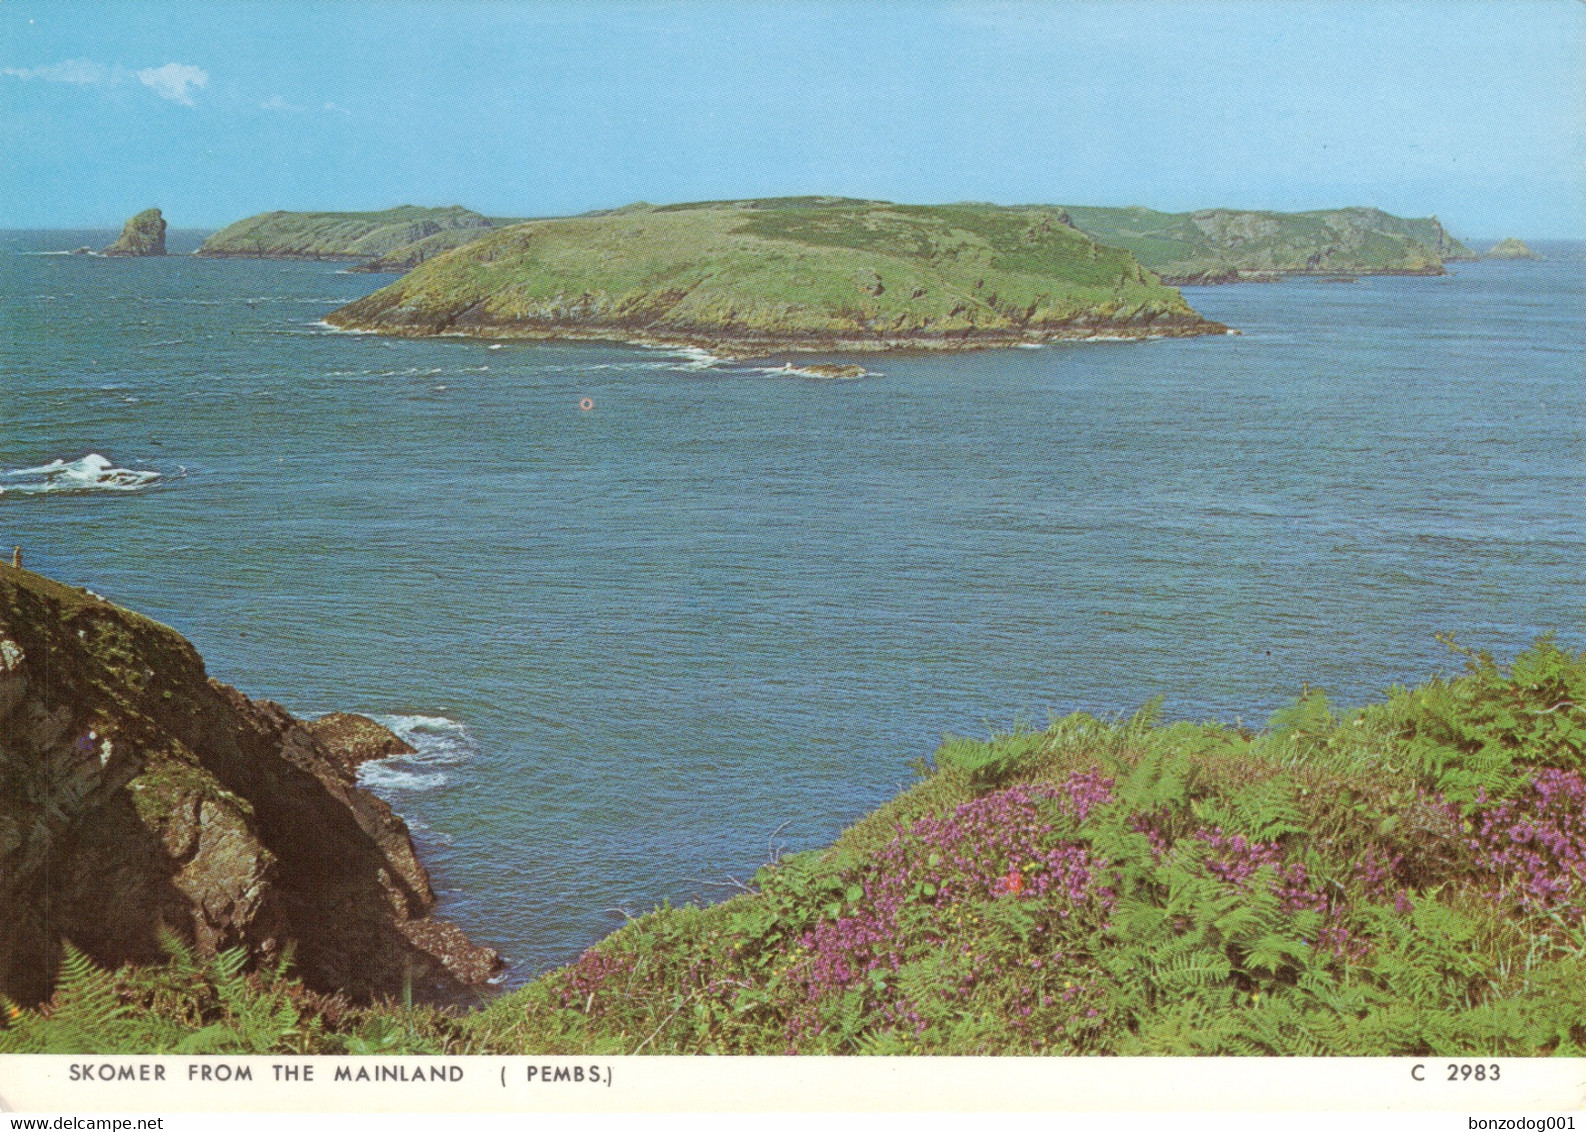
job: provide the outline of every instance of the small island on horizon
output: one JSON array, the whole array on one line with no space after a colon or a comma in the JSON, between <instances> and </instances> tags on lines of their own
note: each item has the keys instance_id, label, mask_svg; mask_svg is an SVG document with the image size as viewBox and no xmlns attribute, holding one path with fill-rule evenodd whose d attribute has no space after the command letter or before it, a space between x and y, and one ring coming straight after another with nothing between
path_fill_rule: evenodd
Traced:
<instances>
[{"instance_id":1,"label":"small island on horizon","mask_svg":"<svg viewBox=\"0 0 1586 1132\"><path fill-rule=\"evenodd\" d=\"M1509 237L1502 240L1486 252L1484 258L1489 259L1512 260L1539 260L1543 258L1532 250L1529 246L1519 239L1514 237Z\"/></svg>"}]
</instances>

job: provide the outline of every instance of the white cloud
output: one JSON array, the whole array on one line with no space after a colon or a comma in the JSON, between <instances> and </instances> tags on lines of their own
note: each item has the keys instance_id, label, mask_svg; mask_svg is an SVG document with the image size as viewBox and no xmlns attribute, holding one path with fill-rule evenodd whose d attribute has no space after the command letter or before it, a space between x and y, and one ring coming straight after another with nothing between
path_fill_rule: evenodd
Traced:
<instances>
[{"instance_id":1,"label":"white cloud","mask_svg":"<svg viewBox=\"0 0 1586 1132\"><path fill-rule=\"evenodd\" d=\"M192 90L207 87L209 80L208 72L195 66L171 62L160 67L141 70L135 73L138 80L155 91L160 97L190 106L194 104L191 94Z\"/></svg>"},{"instance_id":2,"label":"white cloud","mask_svg":"<svg viewBox=\"0 0 1586 1132\"><path fill-rule=\"evenodd\" d=\"M191 106L193 91L207 87L210 75L200 67L172 62L156 68L130 71L120 66L110 67L88 59L71 59L60 63L29 68L0 67L0 75L28 81L35 79L79 85L118 85L136 79L163 98Z\"/></svg>"},{"instance_id":3,"label":"white cloud","mask_svg":"<svg viewBox=\"0 0 1586 1132\"><path fill-rule=\"evenodd\" d=\"M323 109L328 112L338 112L344 115L351 115L351 111L333 102L327 101L324 105Z\"/></svg>"},{"instance_id":4,"label":"white cloud","mask_svg":"<svg viewBox=\"0 0 1586 1132\"><path fill-rule=\"evenodd\" d=\"M259 104L259 108L265 110L287 112L304 112L305 107L288 102L285 98L278 94Z\"/></svg>"},{"instance_id":5,"label":"white cloud","mask_svg":"<svg viewBox=\"0 0 1586 1132\"><path fill-rule=\"evenodd\" d=\"M73 59L56 64L30 68L0 68L0 74L25 80L40 79L47 81L89 85L109 81L112 75L103 65L84 59Z\"/></svg>"}]
</instances>

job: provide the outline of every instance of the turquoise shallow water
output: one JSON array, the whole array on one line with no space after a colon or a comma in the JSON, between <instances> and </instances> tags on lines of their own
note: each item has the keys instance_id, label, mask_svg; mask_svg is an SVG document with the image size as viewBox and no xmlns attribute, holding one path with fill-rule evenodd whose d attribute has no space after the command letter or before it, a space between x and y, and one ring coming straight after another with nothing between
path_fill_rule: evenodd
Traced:
<instances>
[{"instance_id":1,"label":"turquoise shallow water","mask_svg":"<svg viewBox=\"0 0 1586 1132\"><path fill-rule=\"evenodd\" d=\"M421 756L376 768L370 782L411 819L451 917L512 958L514 982L563 960L658 900L722 897L777 845L813 847L895 791L944 732L977 733L1080 708L1110 715L1162 693L1169 717L1259 720L1309 682L1348 704L1454 666L1437 630L1509 656L1545 629L1586 648L1586 262L1581 245L1544 245L1545 262L1460 264L1450 277L1189 289L1197 310L1244 331L1241 337L864 359L880 376L832 383L630 348L391 340L326 332L315 321L386 280L315 263L92 259L31 253L108 242L114 233L9 233L0 233L0 544L26 546L29 565L171 623L194 641L217 676L305 715L342 708L383 715L420 744Z\"/></svg>"}]
</instances>

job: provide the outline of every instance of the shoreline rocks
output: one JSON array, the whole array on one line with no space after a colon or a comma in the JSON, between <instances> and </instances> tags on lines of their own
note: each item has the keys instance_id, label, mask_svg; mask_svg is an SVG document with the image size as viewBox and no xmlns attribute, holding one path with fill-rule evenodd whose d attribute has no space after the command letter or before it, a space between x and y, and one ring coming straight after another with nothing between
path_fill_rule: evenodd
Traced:
<instances>
[{"instance_id":1,"label":"shoreline rocks","mask_svg":"<svg viewBox=\"0 0 1586 1132\"><path fill-rule=\"evenodd\" d=\"M415 753L414 749L386 727L363 715L336 711L311 721L305 725L340 767L349 783L355 782L358 767L365 762Z\"/></svg>"}]
</instances>

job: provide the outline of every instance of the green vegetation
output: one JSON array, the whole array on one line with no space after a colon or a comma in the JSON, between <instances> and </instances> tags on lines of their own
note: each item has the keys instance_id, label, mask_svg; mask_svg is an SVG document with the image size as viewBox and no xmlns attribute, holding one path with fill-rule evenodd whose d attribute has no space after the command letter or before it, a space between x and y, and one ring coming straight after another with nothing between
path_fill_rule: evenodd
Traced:
<instances>
[{"instance_id":1,"label":"green vegetation","mask_svg":"<svg viewBox=\"0 0 1586 1132\"><path fill-rule=\"evenodd\" d=\"M460 227L441 230L409 243L405 243L377 257L352 267L351 271L363 273L404 273L424 262L454 248L476 241L489 234L492 228L470 227Z\"/></svg>"},{"instance_id":2,"label":"green vegetation","mask_svg":"<svg viewBox=\"0 0 1586 1132\"><path fill-rule=\"evenodd\" d=\"M1486 654L1466 651L1463 675L1390 691L1385 702L1342 714L1309 689L1258 733L1217 724L1159 723L1153 704L1125 722L1072 714L1042 731L946 742L920 782L849 829L833 846L767 864L746 893L714 907L666 907L631 922L570 964L472 1014L424 1012L391 1005L353 1014L299 992L279 971L244 977L237 965L198 975L178 951L171 965L107 976L73 958L55 998L38 1012L9 1009L0 1051L173 1048L208 1031L217 1047L338 1051L379 1037L379 1048L518 1053L763 1053L1457 1055L1586 1055L1586 660L1543 638L1505 670Z\"/></svg>"},{"instance_id":3,"label":"green vegetation","mask_svg":"<svg viewBox=\"0 0 1586 1132\"><path fill-rule=\"evenodd\" d=\"M1280 273L1367 274L1442 274L1444 262L1478 257L1444 230L1436 218L1403 219L1370 207L1292 213L1214 209L1174 214L1139 208L1068 207L1067 212L1078 227L1101 242L1130 250L1148 267L1173 283L1220 282Z\"/></svg>"},{"instance_id":4,"label":"green vegetation","mask_svg":"<svg viewBox=\"0 0 1586 1132\"><path fill-rule=\"evenodd\" d=\"M58 987L50 1003L41 1011L24 1011L0 997L0 1053L262 1054L267 1053L375 1054L389 1052L436 1054L457 1052L460 1035L455 1019L436 1009L389 1003L373 1008L355 1007L340 996L315 994L287 975L288 960L250 973L246 951L238 947L201 960L177 937L169 932L161 937L168 959L164 964L107 973L74 947L66 947Z\"/></svg>"},{"instance_id":5,"label":"green vegetation","mask_svg":"<svg viewBox=\"0 0 1586 1132\"><path fill-rule=\"evenodd\" d=\"M1349 274L1440 274L1444 263L1481 258L1445 231L1436 217L1409 219L1362 207L1295 213L1214 209L1174 214L1139 208L1033 206L1006 209L991 205L903 206L826 197L652 206L642 203L568 219L594 221L653 213L735 210L754 211L741 232L796 243L928 259L937 252L941 236L895 218L948 222L997 246L1000 267L1042 274L1066 271L1039 247L1021 248L1029 213L1041 213L1077 230L1108 249L1124 249L1170 284L1265 279L1288 273ZM196 254L210 256L358 260L357 271L405 272L452 249L470 244L522 221L485 217L466 209L404 206L380 212L271 212L236 222L209 238ZM809 301L809 294L793 294L791 301ZM603 225L588 230L602 240ZM1104 282L1117 275L1091 273ZM851 298L839 287L838 299Z\"/></svg>"},{"instance_id":6,"label":"green vegetation","mask_svg":"<svg viewBox=\"0 0 1586 1132\"><path fill-rule=\"evenodd\" d=\"M496 221L461 207L432 208L402 206L379 212L273 212L256 215L230 225L208 238L195 254L200 256L348 260L370 260L389 255L402 256L403 250L444 232L460 231L467 236L452 239L474 238L490 230Z\"/></svg>"},{"instance_id":7,"label":"green vegetation","mask_svg":"<svg viewBox=\"0 0 1586 1132\"><path fill-rule=\"evenodd\" d=\"M833 198L788 198L633 208L602 215L538 221L505 229L420 265L405 278L328 316L333 325L397 333L612 339L755 352L783 349L961 348L1107 333L1124 336L1215 333L1226 329L1198 317L1175 290L1165 287L1126 251L1101 245L1068 225L1057 210L984 205L908 206Z\"/></svg>"}]
</instances>

